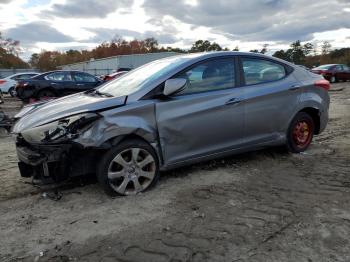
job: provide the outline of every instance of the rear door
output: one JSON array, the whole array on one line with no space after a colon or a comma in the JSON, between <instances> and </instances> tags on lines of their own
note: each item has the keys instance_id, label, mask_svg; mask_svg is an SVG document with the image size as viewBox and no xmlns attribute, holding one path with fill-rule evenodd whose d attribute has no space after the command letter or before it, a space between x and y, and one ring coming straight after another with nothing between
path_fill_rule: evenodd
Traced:
<instances>
[{"instance_id":1,"label":"rear door","mask_svg":"<svg viewBox=\"0 0 350 262\"><path fill-rule=\"evenodd\" d=\"M300 86L300 82L290 73L292 69L283 64L267 58L248 57L240 57L242 75L244 84L244 96L245 124L244 131L247 143L256 144L268 142L282 138L291 117L294 113L302 93Z\"/></svg>"},{"instance_id":2,"label":"rear door","mask_svg":"<svg viewBox=\"0 0 350 262\"><path fill-rule=\"evenodd\" d=\"M188 81L185 89L178 94L162 100L156 103L156 117L161 145L165 164L169 165L195 158L199 159L205 156L211 155L238 147L242 144L244 134L243 129L244 110L240 103L242 90L236 87L237 81L235 57L213 59L197 64L177 75L173 78L184 78Z\"/></svg>"},{"instance_id":3,"label":"rear door","mask_svg":"<svg viewBox=\"0 0 350 262\"><path fill-rule=\"evenodd\" d=\"M72 72L74 80L76 84L76 86L77 92L84 91L91 89L97 86L99 82L97 78L89 74L82 72Z\"/></svg>"},{"instance_id":4,"label":"rear door","mask_svg":"<svg viewBox=\"0 0 350 262\"><path fill-rule=\"evenodd\" d=\"M55 91L58 96L67 95L76 92L75 82L74 82L70 72L68 71L59 71L48 74L44 77L46 81L42 82L42 88L51 88Z\"/></svg>"}]
</instances>

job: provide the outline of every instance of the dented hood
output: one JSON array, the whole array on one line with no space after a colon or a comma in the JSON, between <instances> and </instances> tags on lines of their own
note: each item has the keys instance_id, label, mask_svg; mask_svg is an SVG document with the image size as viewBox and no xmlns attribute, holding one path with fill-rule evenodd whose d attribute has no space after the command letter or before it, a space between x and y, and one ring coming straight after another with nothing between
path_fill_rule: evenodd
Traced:
<instances>
[{"instance_id":1,"label":"dented hood","mask_svg":"<svg viewBox=\"0 0 350 262\"><path fill-rule=\"evenodd\" d=\"M92 93L80 93L50 101L44 104L37 107L28 113L23 116L15 125L13 129L13 133L19 133L25 130L48 123L53 121L74 115L82 113L90 112L101 111L111 108L117 107L125 104L126 96L118 97L106 97L90 94Z\"/></svg>"}]
</instances>

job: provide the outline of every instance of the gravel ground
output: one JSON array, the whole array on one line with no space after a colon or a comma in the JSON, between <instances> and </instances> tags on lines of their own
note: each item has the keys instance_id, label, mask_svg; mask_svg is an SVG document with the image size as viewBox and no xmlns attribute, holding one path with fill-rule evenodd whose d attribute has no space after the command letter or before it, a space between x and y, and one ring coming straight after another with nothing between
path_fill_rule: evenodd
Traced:
<instances>
[{"instance_id":1,"label":"gravel ground","mask_svg":"<svg viewBox=\"0 0 350 262\"><path fill-rule=\"evenodd\" d=\"M274 148L204 163L162 174L160 182L153 190L136 196L124 198L108 198L96 184L71 187L61 191L63 197L58 201L53 201L42 193L46 190L35 188L28 184L28 180L20 178L16 165L15 147L10 136L0 136L0 261L217 261L349 261L350 245L350 83L333 84L331 93L330 122L325 132L315 138L309 150L303 154L290 154L279 148ZM21 104L8 97L2 109L14 113Z\"/></svg>"}]
</instances>

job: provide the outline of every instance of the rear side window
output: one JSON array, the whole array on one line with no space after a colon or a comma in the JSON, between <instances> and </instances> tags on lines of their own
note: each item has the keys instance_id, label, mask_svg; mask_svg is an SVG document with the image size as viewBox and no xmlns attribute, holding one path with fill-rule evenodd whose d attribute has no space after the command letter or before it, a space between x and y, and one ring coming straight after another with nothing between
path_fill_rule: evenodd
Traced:
<instances>
[{"instance_id":1,"label":"rear side window","mask_svg":"<svg viewBox=\"0 0 350 262\"><path fill-rule=\"evenodd\" d=\"M91 75L85 73L81 73L79 72L77 73L73 73L73 74L75 81L80 82L96 82L96 78Z\"/></svg>"},{"instance_id":2,"label":"rear side window","mask_svg":"<svg viewBox=\"0 0 350 262\"><path fill-rule=\"evenodd\" d=\"M220 59L204 62L193 67L187 71L176 76L176 78L182 78L187 79L187 85L185 89L178 94L183 94L196 93L230 88L235 87L235 74L234 59L230 58Z\"/></svg>"},{"instance_id":3,"label":"rear side window","mask_svg":"<svg viewBox=\"0 0 350 262\"><path fill-rule=\"evenodd\" d=\"M334 68L338 71L342 71L343 70L343 66L342 65L338 65Z\"/></svg>"},{"instance_id":4,"label":"rear side window","mask_svg":"<svg viewBox=\"0 0 350 262\"><path fill-rule=\"evenodd\" d=\"M72 81L71 75L70 72L56 72L49 74L44 77L46 80L59 81Z\"/></svg>"},{"instance_id":5,"label":"rear side window","mask_svg":"<svg viewBox=\"0 0 350 262\"><path fill-rule=\"evenodd\" d=\"M286 71L284 66L277 63L262 59L248 58L242 58L243 70L246 85L250 85L257 84L274 81L282 79L286 76Z\"/></svg>"}]
</instances>

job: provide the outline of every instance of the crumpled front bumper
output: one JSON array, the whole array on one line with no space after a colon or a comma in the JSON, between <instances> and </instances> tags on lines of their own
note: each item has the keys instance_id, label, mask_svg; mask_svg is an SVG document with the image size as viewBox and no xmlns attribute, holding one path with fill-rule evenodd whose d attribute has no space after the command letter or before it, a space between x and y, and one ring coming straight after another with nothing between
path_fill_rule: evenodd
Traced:
<instances>
[{"instance_id":1,"label":"crumpled front bumper","mask_svg":"<svg viewBox=\"0 0 350 262\"><path fill-rule=\"evenodd\" d=\"M68 158L72 145L52 145L36 146L36 147L28 145L17 145L17 154L19 161L18 166L22 177L50 178L56 181L60 181L67 178Z\"/></svg>"},{"instance_id":2,"label":"crumpled front bumper","mask_svg":"<svg viewBox=\"0 0 350 262\"><path fill-rule=\"evenodd\" d=\"M52 180L55 182L59 182L67 179L67 178L95 173L96 166L101 156L101 149L97 148L85 147L80 144L72 142L73 141L59 144L31 144L24 140L19 134L16 139L16 147L18 159L18 166L22 177L33 177L37 179L48 180Z\"/></svg>"}]
</instances>

